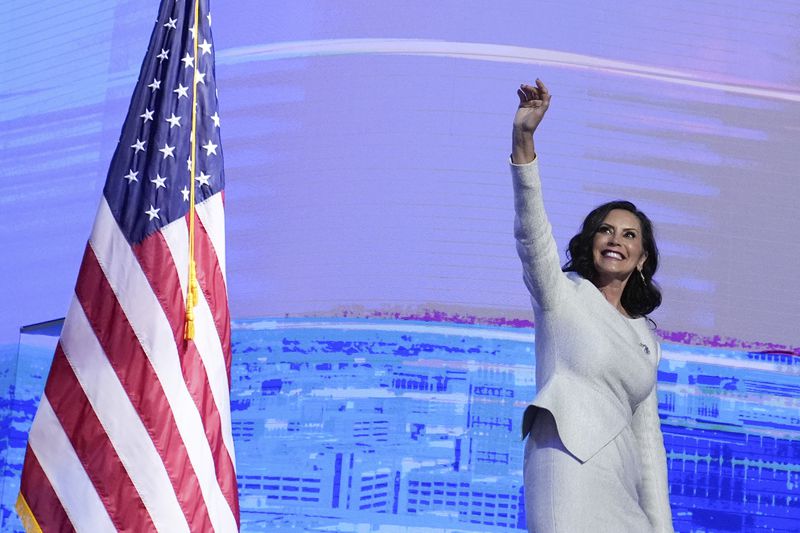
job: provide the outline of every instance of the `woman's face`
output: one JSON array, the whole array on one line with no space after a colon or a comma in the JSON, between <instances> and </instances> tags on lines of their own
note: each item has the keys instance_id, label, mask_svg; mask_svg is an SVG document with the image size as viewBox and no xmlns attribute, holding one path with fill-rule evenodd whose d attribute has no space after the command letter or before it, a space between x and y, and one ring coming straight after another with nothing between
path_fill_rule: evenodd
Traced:
<instances>
[{"instance_id":1,"label":"woman's face","mask_svg":"<svg viewBox=\"0 0 800 533\"><path fill-rule=\"evenodd\" d=\"M635 269L641 269L646 260L647 256L643 246L641 225L637 216L629 211L621 209L615 209L610 211L595 234L593 242L593 255L594 265L599 277L598 281L615 279L626 280Z\"/></svg>"}]
</instances>

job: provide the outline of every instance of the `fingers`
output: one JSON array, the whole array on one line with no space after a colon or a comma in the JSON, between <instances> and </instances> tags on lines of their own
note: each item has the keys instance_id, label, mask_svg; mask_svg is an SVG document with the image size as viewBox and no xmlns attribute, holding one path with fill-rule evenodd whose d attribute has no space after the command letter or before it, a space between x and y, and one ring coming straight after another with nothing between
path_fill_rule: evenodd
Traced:
<instances>
[{"instance_id":1,"label":"fingers","mask_svg":"<svg viewBox=\"0 0 800 533\"><path fill-rule=\"evenodd\" d=\"M536 80L536 84L539 90L542 99L547 106L550 102L551 96L545 84L538 77Z\"/></svg>"},{"instance_id":2,"label":"fingers","mask_svg":"<svg viewBox=\"0 0 800 533\"><path fill-rule=\"evenodd\" d=\"M520 100L519 105L521 107L534 107L536 103L541 101L538 98L538 91L537 89L526 84L521 84L517 90L517 94Z\"/></svg>"},{"instance_id":3,"label":"fingers","mask_svg":"<svg viewBox=\"0 0 800 533\"><path fill-rule=\"evenodd\" d=\"M547 88L541 79L537 78L535 81L537 87L540 92L544 93L548 93L548 89Z\"/></svg>"},{"instance_id":4,"label":"fingers","mask_svg":"<svg viewBox=\"0 0 800 533\"><path fill-rule=\"evenodd\" d=\"M535 99L537 95L538 91L537 87L533 87L529 85L525 84L521 84L519 90L518 88L518 93L522 93L525 97L525 100Z\"/></svg>"},{"instance_id":5,"label":"fingers","mask_svg":"<svg viewBox=\"0 0 800 533\"><path fill-rule=\"evenodd\" d=\"M537 78L534 86L526 84L521 84L517 91L517 94L520 99L520 104L532 104L535 102L539 105L549 106L551 96L545 84L541 80Z\"/></svg>"}]
</instances>

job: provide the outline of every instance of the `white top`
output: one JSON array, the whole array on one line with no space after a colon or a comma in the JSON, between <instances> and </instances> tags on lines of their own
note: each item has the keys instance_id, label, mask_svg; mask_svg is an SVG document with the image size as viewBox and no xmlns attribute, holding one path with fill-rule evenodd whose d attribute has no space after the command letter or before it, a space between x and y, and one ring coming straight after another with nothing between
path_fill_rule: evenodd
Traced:
<instances>
[{"instance_id":1,"label":"white top","mask_svg":"<svg viewBox=\"0 0 800 533\"><path fill-rule=\"evenodd\" d=\"M666 456L660 426L656 388L657 366L662 354L645 318L629 319L617 311L591 282L574 273L562 273L559 256L542 200L537 159L526 165L511 164L515 199L515 237L524 272L523 279L531 294L535 318L536 342L536 373L537 395L531 404L549 410L553 415L564 447L582 462L586 462L629 425L639 445L642 469L642 483L639 489L640 504L657 532L673 532L668 495Z\"/></svg>"}]
</instances>

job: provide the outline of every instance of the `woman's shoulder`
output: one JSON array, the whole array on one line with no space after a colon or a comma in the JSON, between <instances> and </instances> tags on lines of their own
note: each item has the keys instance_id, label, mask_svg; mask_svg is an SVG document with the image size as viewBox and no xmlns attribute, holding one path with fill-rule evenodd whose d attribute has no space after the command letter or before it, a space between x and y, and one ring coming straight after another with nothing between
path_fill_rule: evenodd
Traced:
<instances>
[{"instance_id":1,"label":"woman's shoulder","mask_svg":"<svg viewBox=\"0 0 800 533\"><path fill-rule=\"evenodd\" d=\"M587 283L591 283L591 282L576 272L570 271L566 271L568 272L564 272L565 276L571 281L576 284Z\"/></svg>"},{"instance_id":2,"label":"woman's shoulder","mask_svg":"<svg viewBox=\"0 0 800 533\"><path fill-rule=\"evenodd\" d=\"M569 271L563 273L572 287L577 291L586 291L587 294L599 293L598 289L592 282L576 272Z\"/></svg>"}]
</instances>

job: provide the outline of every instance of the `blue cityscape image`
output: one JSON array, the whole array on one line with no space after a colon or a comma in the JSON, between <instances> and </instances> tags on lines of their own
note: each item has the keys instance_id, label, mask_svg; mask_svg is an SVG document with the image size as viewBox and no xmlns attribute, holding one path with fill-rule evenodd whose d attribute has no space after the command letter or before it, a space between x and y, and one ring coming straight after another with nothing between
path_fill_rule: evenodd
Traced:
<instances>
[{"instance_id":1,"label":"blue cityscape image","mask_svg":"<svg viewBox=\"0 0 800 533\"><path fill-rule=\"evenodd\" d=\"M535 393L534 368L535 330L419 321L338 318L237 320L233 324L232 415L243 531L440 532L485 532L524 530L521 422L523 410ZM668 460L669 487L676 532L800 532L800 359L789 354L745 351L665 343L659 373L659 406ZM0 525L3 531L23 531L13 510L28 430L36 410L60 328L60 321L23 328L18 349L2 352L2 484Z\"/></svg>"}]
</instances>

